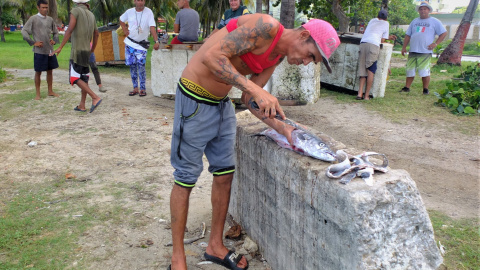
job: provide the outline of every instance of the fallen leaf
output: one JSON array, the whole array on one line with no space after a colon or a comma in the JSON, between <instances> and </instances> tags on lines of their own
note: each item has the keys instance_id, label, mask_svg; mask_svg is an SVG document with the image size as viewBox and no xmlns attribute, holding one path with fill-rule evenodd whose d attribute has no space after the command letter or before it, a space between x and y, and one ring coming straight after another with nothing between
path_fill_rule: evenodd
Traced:
<instances>
[{"instance_id":1,"label":"fallen leaf","mask_svg":"<svg viewBox=\"0 0 480 270\"><path fill-rule=\"evenodd\" d=\"M236 225L231 227L230 228L225 234L225 237L231 239L238 239L240 238L241 232L242 229L240 225Z\"/></svg>"}]
</instances>

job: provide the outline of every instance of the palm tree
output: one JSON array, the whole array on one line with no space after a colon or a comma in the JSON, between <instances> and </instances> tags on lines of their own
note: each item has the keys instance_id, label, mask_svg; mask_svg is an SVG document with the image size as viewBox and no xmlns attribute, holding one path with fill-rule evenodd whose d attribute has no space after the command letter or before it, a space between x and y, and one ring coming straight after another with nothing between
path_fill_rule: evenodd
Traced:
<instances>
[{"instance_id":1,"label":"palm tree","mask_svg":"<svg viewBox=\"0 0 480 270\"><path fill-rule=\"evenodd\" d=\"M48 16L52 17L54 22L57 23L58 17L57 9L57 5L56 0L48 0L49 5Z\"/></svg>"},{"instance_id":2,"label":"palm tree","mask_svg":"<svg viewBox=\"0 0 480 270\"><path fill-rule=\"evenodd\" d=\"M294 0L283 0L281 1L280 16L280 22L284 27L288 29L292 29L294 28L295 14L295 5L296 1Z\"/></svg>"},{"instance_id":3,"label":"palm tree","mask_svg":"<svg viewBox=\"0 0 480 270\"><path fill-rule=\"evenodd\" d=\"M262 13L262 8L263 0L256 0L256 13Z\"/></svg>"},{"instance_id":4,"label":"palm tree","mask_svg":"<svg viewBox=\"0 0 480 270\"><path fill-rule=\"evenodd\" d=\"M438 63L446 63L454 65L461 65L461 58L464 47L465 41L472 22L474 16L480 0L470 0L470 2L455 35L451 43L447 47L441 54L437 62Z\"/></svg>"},{"instance_id":5,"label":"palm tree","mask_svg":"<svg viewBox=\"0 0 480 270\"><path fill-rule=\"evenodd\" d=\"M176 13L178 9L176 5L176 0L164 0L162 1L153 1L149 7L151 8L153 12L156 17L160 17L166 20L167 21L166 26L167 30L169 26L169 25L173 25L175 19Z\"/></svg>"},{"instance_id":6,"label":"palm tree","mask_svg":"<svg viewBox=\"0 0 480 270\"><path fill-rule=\"evenodd\" d=\"M2 42L6 42L4 35L3 26L3 22L2 24L1 18L3 11L3 10L14 7L19 7L21 3L20 2L19 0L0 0L0 41Z\"/></svg>"}]
</instances>

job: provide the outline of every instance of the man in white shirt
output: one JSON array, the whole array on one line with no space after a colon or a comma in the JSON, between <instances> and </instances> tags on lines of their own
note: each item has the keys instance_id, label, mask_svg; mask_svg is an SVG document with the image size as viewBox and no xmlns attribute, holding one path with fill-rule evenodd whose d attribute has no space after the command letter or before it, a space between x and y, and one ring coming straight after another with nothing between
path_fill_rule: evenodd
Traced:
<instances>
[{"instance_id":1,"label":"man in white shirt","mask_svg":"<svg viewBox=\"0 0 480 270\"><path fill-rule=\"evenodd\" d=\"M380 10L377 17L369 21L365 32L361 40L358 64L359 62L359 88L356 100L366 99L364 100L369 100L369 94L377 67L377 62L380 49L380 44L385 42L388 39L397 39L394 35L389 36L389 23L387 20L388 14L386 10ZM365 85L366 81L366 86L365 95L363 95L363 89Z\"/></svg>"},{"instance_id":2,"label":"man in white shirt","mask_svg":"<svg viewBox=\"0 0 480 270\"><path fill-rule=\"evenodd\" d=\"M422 77L423 93L425 95L429 94L430 70L430 65L432 53L434 48L443 41L447 34L446 30L442 23L437 19L429 16L429 13L433 11L432 7L426 2L423 2L418 6L416 8L420 16L418 17L411 22L407 30L403 46L401 52L404 57L406 51L406 47L410 42L410 48L406 68L406 85L399 92L409 92L414 79L416 71L418 70L418 75ZM436 35L440 36L434 41Z\"/></svg>"},{"instance_id":3,"label":"man in white shirt","mask_svg":"<svg viewBox=\"0 0 480 270\"><path fill-rule=\"evenodd\" d=\"M133 91L128 92L130 96L134 96L138 94L141 96L146 96L146 88L145 84L146 80L146 73L145 68L147 52L149 45L148 37L150 32L155 42L154 49L158 50L160 45L157 37L155 20L152 10L145 6L145 0L134 0L135 8L128 9L125 13L120 16L120 24L124 33L128 37L124 39L125 47L125 59L126 65L130 66L130 70L133 87ZM140 91L138 85L138 81L140 81ZM128 21L128 29L126 24Z\"/></svg>"}]
</instances>

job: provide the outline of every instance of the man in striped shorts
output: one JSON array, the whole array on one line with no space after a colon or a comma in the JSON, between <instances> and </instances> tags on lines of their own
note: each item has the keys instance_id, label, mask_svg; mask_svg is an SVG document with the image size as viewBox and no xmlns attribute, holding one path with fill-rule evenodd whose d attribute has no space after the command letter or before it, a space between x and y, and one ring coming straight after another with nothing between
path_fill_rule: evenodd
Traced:
<instances>
[{"instance_id":1,"label":"man in striped shorts","mask_svg":"<svg viewBox=\"0 0 480 270\"><path fill-rule=\"evenodd\" d=\"M429 16L429 13L433 11L432 7L427 2L423 2L418 6L416 8L420 16L412 21L407 30L403 46L401 52L404 57L407 45L410 43L410 48L406 68L406 85L399 92L409 92L417 70L420 77L422 77L423 89L423 94L429 94L430 70L430 62L433 50L437 45L441 43L447 34L446 29L438 19ZM436 35L439 35L437 41L434 41Z\"/></svg>"}]
</instances>

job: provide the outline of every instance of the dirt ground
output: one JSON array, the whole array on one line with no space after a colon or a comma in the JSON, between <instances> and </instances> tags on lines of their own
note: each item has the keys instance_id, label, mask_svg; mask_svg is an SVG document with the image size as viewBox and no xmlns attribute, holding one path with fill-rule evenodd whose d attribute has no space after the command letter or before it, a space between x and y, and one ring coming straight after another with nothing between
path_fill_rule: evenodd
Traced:
<instances>
[{"instance_id":1,"label":"dirt ground","mask_svg":"<svg viewBox=\"0 0 480 270\"><path fill-rule=\"evenodd\" d=\"M119 204L124 208L131 210L130 217L133 221L101 224L81 237L79 253L73 266L88 260L92 269L166 269L172 249L163 245L171 240L169 224L169 196L172 185L172 169L169 162L170 140L173 121L174 101L153 96L149 88L147 97L130 97L126 94L131 88L130 78L102 75L103 84L109 91L99 94L104 100L93 114L72 111L80 99L78 89L67 84L67 71L55 70L54 75L54 88L58 89L59 98L48 97L39 101L31 101L33 110L24 109L11 120L0 119L0 160L4 172L8 179L36 183L62 178L68 173L74 174L78 186L58 191L58 197L75 198L79 193L90 194L86 202L100 208ZM456 218L479 216L479 184L480 148L478 136L467 136L444 127L426 124L424 119L410 119L407 124L392 123L376 113L366 111L360 103L350 105L338 104L328 99L322 99L315 105L283 107L289 118L323 132L350 147L383 153L388 157L391 169L406 169L416 182L427 209L438 210ZM208 241L211 212L210 202L211 176L205 171L191 195L187 238L199 235L201 222L206 222L207 229L206 238L186 246L189 269L225 269L211 264L201 264L205 246ZM270 269L267 263L262 260L261 255L250 259L250 269ZM33 78L33 70L7 70L15 76ZM112 191L126 187L119 200ZM14 84L2 93L16 93ZM33 148L26 145L30 140L38 143ZM242 243L226 240L231 247ZM42 91L46 91L44 81Z\"/></svg>"}]
</instances>

